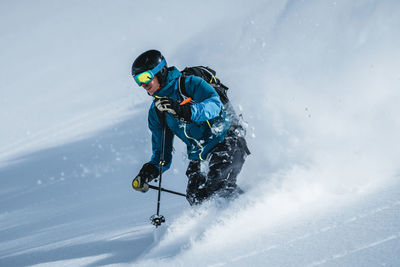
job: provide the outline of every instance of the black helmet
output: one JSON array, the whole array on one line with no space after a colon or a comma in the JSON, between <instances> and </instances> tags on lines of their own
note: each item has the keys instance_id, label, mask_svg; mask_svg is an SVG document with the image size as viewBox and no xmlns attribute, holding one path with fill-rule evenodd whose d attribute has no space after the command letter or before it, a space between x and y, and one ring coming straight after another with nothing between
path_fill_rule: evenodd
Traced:
<instances>
[{"instance_id":1,"label":"black helmet","mask_svg":"<svg viewBox=\"0 0 400 267\"><path fill-rule=\"evenodd\" d=\"M148 50L137 57L132 66L132 75L133 77L145 71L152 70L158 66L162 68L152 73L158 78L156 79L158 79L161 86L161 88L165 84L168 72L167 67L167 65L164 57L159 50Z\"/></svg>"}]
</instances>

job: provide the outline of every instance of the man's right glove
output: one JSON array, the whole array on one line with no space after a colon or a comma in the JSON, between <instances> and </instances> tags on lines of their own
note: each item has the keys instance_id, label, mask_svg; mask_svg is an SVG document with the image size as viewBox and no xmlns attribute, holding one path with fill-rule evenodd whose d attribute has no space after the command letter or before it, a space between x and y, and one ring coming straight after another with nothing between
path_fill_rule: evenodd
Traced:
<instances>
[{"instance_id":1,"label":"man's right glove","mask_svg":"<svg viewBox=\"0 0 400 267\"><path fill-rule=\"evenodd\" d=\"M154 165L150 163L145 163L147 164L144 164L140 171L138 175L133 179L132 184L133 189L143 192L147 192L149 188L148 183L157 177L158 177L159 173L159 172L158 168Z\"/></svg>"},{"instance_id":2,"label":"man's right glove","mask_svg":"<svg viewBox=\"0 0 400 267\"><path fill-rule=\"evenodd\" d=\"M173 116L186 123L191 123L191 114L192 116L191 108L191 104L189 103L182 105L178 102L173 100L173 99L166 97L159 99L155 101L155 105L158 110L162 112L168 112L173 115Z\"/></svg>"}]
</instances>

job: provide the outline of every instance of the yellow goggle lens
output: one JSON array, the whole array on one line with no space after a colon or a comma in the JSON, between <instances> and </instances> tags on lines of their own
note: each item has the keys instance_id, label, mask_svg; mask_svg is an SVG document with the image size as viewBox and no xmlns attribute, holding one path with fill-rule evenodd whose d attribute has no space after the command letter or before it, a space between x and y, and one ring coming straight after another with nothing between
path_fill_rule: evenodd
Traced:
<instances>
[{"instance_id":1,"label":"yellow goggle lens","mask_svg":"<svg viewBox=\"0 0 400 267\"><path fill-rule=\"evenodd\" d=\"M135 80L140 87L142 84L146 84L152 81L154 77L154 76L151 71L146 71L144 72L139 74L135 76Z\"/></svg>"}]
</instances>

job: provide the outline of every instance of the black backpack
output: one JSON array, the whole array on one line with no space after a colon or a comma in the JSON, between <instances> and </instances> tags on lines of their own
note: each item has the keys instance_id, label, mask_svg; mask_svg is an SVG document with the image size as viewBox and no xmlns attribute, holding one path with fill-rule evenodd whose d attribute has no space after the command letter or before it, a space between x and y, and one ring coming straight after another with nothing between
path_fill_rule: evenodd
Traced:
<instances>
[{"instance_id":1,"label":"black backpack","mask_svg":"<svg viewBox=\"0 0 400 267\"><path fill-rule=\"evenodd\" d=\"M219 79L216 76L216 71L215 71L209 67L201 66L195 66L191 67L187 67L181 71L182 75L179 82L179 88L181 95L188 97L188 95L185 89L185 78L192 75L200 77L212 86L218 94L223 105L227 104L229 101L227 94L228 87L221 83Z\"/></svg>"},{"instance_id":2,"label":"black backpack","mask_svg":"<svg viewBox=\"0 0 400 267\"><path fill-rule=\"evenodd\" d=\"M227 94L228 87L221 83L221 82L216 76L216 71L209 67L201 66L195 66L193 67L187 67L181 71L182 75L179 82L179 91L183 98L189 97L185 89L185 78L192 75L200 77L212 86L218 94L223 105L223 109L227 112L230 113L233 119L231 129L237 132L236 134L240 133L239 142L247 155L251 155L249 150L245 139L244 138L246 132L241 122L241 114L238 116L234 110L233 107L229 101Z\"/></svg>"}]
</instances>

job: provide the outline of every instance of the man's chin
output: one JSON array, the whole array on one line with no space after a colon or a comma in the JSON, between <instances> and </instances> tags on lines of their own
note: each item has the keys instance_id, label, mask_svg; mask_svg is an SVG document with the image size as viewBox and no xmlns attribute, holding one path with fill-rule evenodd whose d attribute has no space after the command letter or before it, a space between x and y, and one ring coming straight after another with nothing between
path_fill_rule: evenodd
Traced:
<instances>
[{"instance_id":1,"label":"man's chin","mask_svg":"<svg viewBox=\"0 0 400 267\"><path fill-rule=\"evenodd\" d=\"M147 91L148 94L152 96L153 94L154 96L155 92L159 91L157 90L152 91L154 90L152 90Z\"/></svg>"}]
</instances>

